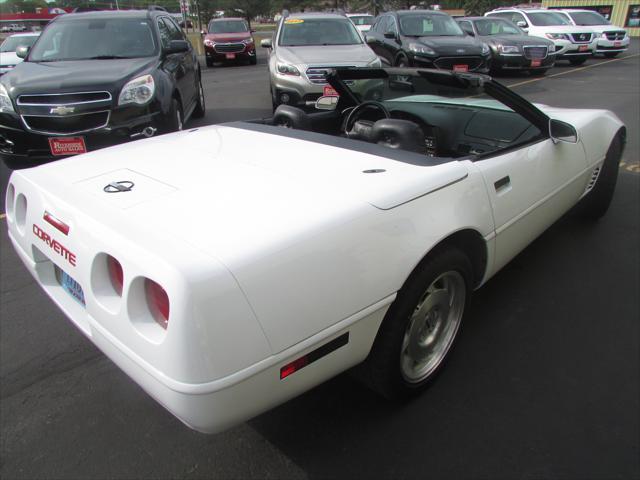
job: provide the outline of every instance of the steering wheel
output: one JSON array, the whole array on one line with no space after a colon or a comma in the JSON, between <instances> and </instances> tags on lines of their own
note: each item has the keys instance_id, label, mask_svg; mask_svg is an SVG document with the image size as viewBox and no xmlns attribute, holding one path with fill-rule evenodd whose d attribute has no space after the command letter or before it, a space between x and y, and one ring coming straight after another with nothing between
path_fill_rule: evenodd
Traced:
<instances>
[{"instance_id":1,"label":"steering wheel","mask_svg":"<svg viewBox=\"0 0 640 480\"><path fill-rule=\"evenodd\" d=\"M392 117L386 107L381 103L377 101L369 100L361 103L351 110L344 124L344 132L348 135L352 130L357 121L359 120L365 110L370 109L375 109L381 112L387 120Z\"/></svg>"}]
</instances>

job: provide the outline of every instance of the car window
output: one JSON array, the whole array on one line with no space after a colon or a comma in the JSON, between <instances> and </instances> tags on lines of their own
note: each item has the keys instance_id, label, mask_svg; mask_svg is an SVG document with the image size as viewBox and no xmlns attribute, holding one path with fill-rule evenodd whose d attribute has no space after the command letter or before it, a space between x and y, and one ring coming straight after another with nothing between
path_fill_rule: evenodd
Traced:
<instances>
[{"instance_id":1,"label":"car window","mask_svg":"<svg viewBox=\"0 0 640 480\"><path fill-rule=\"evenodd\" d=\"M474 34L473 28L471 22L469 21L458 21L459 26L461 27L463 31L468 32L466 33Z\"/></svg>"},{"instance_id":2,"label":"car window","mask_svg":"<svg viewBox=\"0 0 640 480\"><path fill-rule=\"evenodd\" d=\"M399 17L399 24L401 33L406 36L460 36L464 34L458 24L450 17L446 15L412 14Z\"/></svg>"},{"instance_id":3,"label":"car window","mask_svg":"<svg viewBox=\"0 0 640 480\"><path fill-rule=\"evenodd\" d=\"M165 22L164 23L160 17L157 21L157 24L159 32L160 40L163 48L168 48L171 40L171 32L169 28Z\"/></svg>"},{"instance_id":4,"label":"car window","mask_svg":"<svg viewBox=\"0 0 640 480\"><path fill-rule=\"evenodd\" d=\"M356 25L362 26L365 25L371 25L374 17L369 15L364 15L360 16L351 16L349 17L352 22Z\"/></svg>"},{"instance_id":5,"label":"car window","mask_svg":"<svg viewBox=\"0 0 640 480\"><path fill-rule=\"evenodd\" d=\"M19 46L25 46L30 47L34 44L38 37L36 36L11 36L6 38L4 42L0 46L0 52L15 52Z\"/></svg>"},{"instance_id":6,"label":"car window","mask_svg":"<svg viewBox=\"0 0 640 480\"><path fill-rule=\"evenodd\" d=\"M568 13L577 25L583 26L606 25L610 25L610 22L597 12L568 12Z\"/></svg>"},{"instance_id":7,"label":"car window","mask_svg":"<svg viewBox=\"0 0 640 480\"><path fill-rule=\"evenodd\" d=\"M518 12L513 12L509 15L511 16L503 17L517 25L518 22L524 22L527 26L529 23L526 19L524 15Z\"/></svg>"},{"instance_id":8,"label":"car window","mask_svg":"<svg viewBox=\"0 0 640 480\"><path fill-rule=\"evenodd\" d=\"M525 34L516 25L506 20L498 18L492 19L487 18L487 19L476 20L475 24L479 35L483 36L500 35L520 35Z\"/></svg>"},{"instance_id":9,"label":"car window","mask_svg":"<svg viewBox=\"0 0 640 480\"><path fill-rule=\"evenodd\" d=\"M309 19L287 18L283 23L280 34L279 41L279 46L342 45L350 45L363 43L361 37L353 23L346 18L313 18Z\"/></svg>"},{"instance_id":10,"label":"car window","mask_svg":"<svg viewBox=\"0 0 640 480\"><path fill-rule=\"evenodd\" d=\"M248 26L245 21L241 20L216 20L210 22L208 29L209 33L231 33L248 32L249 30Z\"/></svg>"},{"instance_id":11,"label":"car window","mask_svg":"<svg viewBox=\"0 0 640 480\"><path fill-rule=\"evenodd\" d=\"M570 21L562 14L556 12L552 12L534 12L528 13L529 18L532 24L536 26L552 26L571 25Z\"/></svg>"},{"instance_id":12,"label":"car window","mask_svg":"<svg viewBox=\"0 0 640 480\"><path fill-rule=\"evenodd\" d=\"M162 20L166 25L169 31L170 40L186 40L179 26L171 19L167 17L162 17L161 21Z\"/></svg>"},{"instance_id":13,"label":"car window","mask_svg":"<svg viewBox=\"0 0 640 480\"><path fill-rule=\"evenodd\" d=\"M45 29L31 51L29 60L34 62L51 61L97 59L132 58L138 58L151 56L155 54L157 48L151 26L147 19L125 18L106 18L75 18L71 21L65 20L53 22Z\"/></svg>"}]
</instances>

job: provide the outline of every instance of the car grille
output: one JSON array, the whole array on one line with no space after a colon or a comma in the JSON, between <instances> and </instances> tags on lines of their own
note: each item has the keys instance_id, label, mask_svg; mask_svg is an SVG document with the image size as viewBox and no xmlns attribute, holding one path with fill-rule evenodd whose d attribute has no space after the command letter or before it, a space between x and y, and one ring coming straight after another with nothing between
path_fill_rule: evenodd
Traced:
<instances>
[{"instance_id":1,"label":"car grille","mask_svg":"<svg viewBox=\"0 0 640 480\"><path fill-rule=\"evenodd\" d=\"M97 129L107 125L110 114L109 110L84 114L73 115L65 117L43 116L30 116L26 115L22 116L24 122L27 128L35 132L51 134L69 134L80 133Z\"/></svg>"},{"instance_id":2,"label":"car grille","mask_svg":"<svg viewBox=\"0 0 640 480\"><path fill-rule=\"evenodd\" d=\"M589 33L586 32L582 33L575 33L571 34L574 43L589 43L592 39L592 33Z\"/></svg>"},{"instance_id":3,"label":"car grille","mask_svg":"<svg viewBox=\"0 0 640 480\"><path fill-rule=\"evenodd\" d=\"M80 92L57 94L38 94L22 95L18 97L17 102L18 111L27 129L37 133L54 134L75 134L98 129L106 126L109 122L112 97L110 93L105 91L97 92Z\"/></svg>"},{"instance_id":4,"label":"car grille","mask_svg":"<svg viewBox=\"0 0 640 480\"><path fill-rule=\"evenodd\" d=\"M221 43L219 44L214 44L214 50L219 53L239 53L245 50L245 43Z\"/></svg>"},{"instance_id":5,"label":"car grille","mask_svg":"<svg viewBox=\"0 0 640 480\"><path fill-rule=\"evenodd\" d=\"M548 51L548 47L544 46L524 46L523 49L525 58L530 59L543 59L547 57Z\"/></svg>"},{"instance_id":6,"label":"car grille","mask_svg":"<svg viewBox=\"0 0 640 480\"><path fill-rule=\"evenodd\" d=\"M435 60L434 64L438 69L451 70L453 69L454 65L467 65L470 71L477 69L482 66L482 58L473 56L463 56L459 57L442 57Z\"/></svg>"},{"instance_id":7,"label":"car grille","mask_svg":"<svg viewBox=\"0 0 640 480\"><path fill-rule=\"evenodd\" d=\"M625 38L626 32L624 31L606 31L605 34L608 40L622 40Z\"/></svg>"},{"instance_id":8,"label":"car grille","mask_svg":"<svg viewBox=\"0 0 640 480\"><path fill-rule=\"evenodd\" d=\"M306 75L310 82L315 84L322 85L327 84L326 76L329 72L335 68L353 68L353 66L343 66L339 67L327 66L322 67L309 67L306 71Z\"/></svg>"}]
</instances>

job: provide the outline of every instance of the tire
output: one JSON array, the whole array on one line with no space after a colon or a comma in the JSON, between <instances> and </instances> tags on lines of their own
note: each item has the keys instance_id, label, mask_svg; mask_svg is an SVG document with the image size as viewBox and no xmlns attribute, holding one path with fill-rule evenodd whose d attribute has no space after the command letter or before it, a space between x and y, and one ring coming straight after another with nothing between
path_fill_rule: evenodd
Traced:
<instances>
[{"instance_id":1,"label":"tire","mask_svg":"<svg viewBox=\"0 0 640 480\"><path fill-rule=\"evenodd\" d=\"M257 63L257 54L254 56L249 58L249 64L252 65L256 65Z\"/></svg>"},{"instance_id":2,"label":"tire","mask_svg":"<svg viewBox=\"0 0 640 480\"><path fill-rule=\"evenodd\" d=\"M400 57L396 63L396 67L401 68L408 68L410 65L408 59L405 58L407 57Z\"/></svg>"},{"instance_id":3,"label":"tire","mask_svg":"<svg viewBox=\"0 0 640 480\"><path fill-rule=\"evenodd\" d=\"M406 398L424 389L438 373L450 351L460 327L466 303L471 291L472 267L468 257L457 248L450 247L435 251L425 258L407 280L385 316L369 356L356 372L369 387L389 399L399 399Z\"/></svg>"},{"instance_id":4,"label":"tire","mask_svg":"<svg viewBox=\"0 0 640 480\"><path fill-rule=\"evenodd\" d=\"M613 58L619 55L620 52L607 52L603 55L607 58Z\"/></svg>"},{"instance_id":5,"label":"tire","mask_svg":"<svg viewBox=\"0 0 640 480\"><path fill-rule=\"evenodd\" d=\"M584 64L587 60L586 56L582 58L573 58L569 60L570 64L574 66L576 66Z\"/></svg>"},{"instance_id":6,"label":"tire","mask_svg":"<svg viewBox=\"0 0 640 480\"><path fill-rule=\"evenodd\" d=\"M275 113L275 111L279 104L277 99L274 93L273 88L274 87L270 86L270 92L272 103L272 109Z\"/></svg>"},{"instance_id":7,"label":"tire","mask_svg":"<svg viewBox=\"0 0 640 480\"><path fill-rule=\"evenodd\" d=\"M531 69L533 70L529 70L530 75L533 76L543 76L547 73L547 69Z\"/></svg>"},{"instance_id":8,"label":"tire","mask_svg":"<svg viewBox=\"0 0 640 480\"><path fill-rule=\"evenodd\" d=\"M208 57L206 57L206 63L207 67L212 68L214 67L214 63L213 60Z\"/></svg>"},{"instance_id":9,"label":"tire","mask_svg":"<svg viewBox=\"0 0 640 480\"><path fill-rule=\"evenodd\" d=\"M607 212L613 197L617 180L620 160L624 145L624 133L620 130L614 138L608 150L594 187L586 196L581 199L576 208L576 212L581 217L588 220L596 220L600 218Z\"/></svg>"},{"instance_id":10,"label":"tire","mask_svg":"<svg viewBox=\"0 0 640 480\"><path fill-rule=\"evenodd\" d=\"M198 91L198 98L196 106L192 114L192 118L200 118L204 117L206 112L205 107L205 102L204 91L202 85L202 81L200 75L199 76L197 85Z\"/></svg>"},{"instance_id":11,"label":"tire","mask_svg":"<svg viewBox=\"0 0 640 480\"><path fill-rule=\"evenodd\" d=\"M184 119L183 115L182 108L179 101L174 97L171 101L171 107L168 119L167 120L167 132L174 132L182 130L184 125Z\"/></svg>"}]
</instances>

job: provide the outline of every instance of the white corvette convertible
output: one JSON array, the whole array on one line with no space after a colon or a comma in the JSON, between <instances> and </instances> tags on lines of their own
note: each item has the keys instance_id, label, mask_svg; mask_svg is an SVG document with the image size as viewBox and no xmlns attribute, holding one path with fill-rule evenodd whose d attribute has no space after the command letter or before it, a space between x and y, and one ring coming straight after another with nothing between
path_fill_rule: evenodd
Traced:
<instances>
[{"instance_id":1,"label":"white corvette convertible","mask_svg":"<svg viewBox=\"0 0 640 480\"><path fill-rule=\"evenodd\" d=\"M313 113L282 104L270 119L198 128L113 147L12 174L6 199L9 236L22 261L52 300L89 339L160 403L190 427L203 432L217 432L271 408L360 363L357 372L374 389L389 397L407 396L423 388L441 368L459 330L469 296L572 206L584 217L597 218L605 213L613 196L626 127L609 111L560 109L533 105L486 76L405 69L344 69L328 74L331 95L318 99Z\"/></svg>"}]
</instances>

